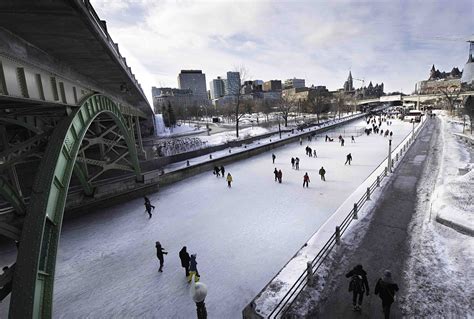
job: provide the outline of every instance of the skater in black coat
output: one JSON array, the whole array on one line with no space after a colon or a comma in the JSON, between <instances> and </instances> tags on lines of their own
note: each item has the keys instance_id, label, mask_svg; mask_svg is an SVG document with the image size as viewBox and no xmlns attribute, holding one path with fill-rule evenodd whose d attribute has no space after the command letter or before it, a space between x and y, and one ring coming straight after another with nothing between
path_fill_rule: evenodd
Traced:
<instances>
[{"instance_id":1,"label":"skater in black coat","mask_svg":"<svg viewBox=\"0 0 474 319\"><path fill-rule=\"evenodd\" d=\"M295 164L295 160L292 156L291 160L292 168L294 168Z\"/></svg>"},{"instance_id":2,"label":"skater in black coat","mask_svg":"<svg viewBox=\"0 0 474 319\"><path fill-rule=\"evenodd\" d=\"M187 251L187 247L185 246L180 250L179 255L179 259L180 257L182 267L185 268L185 274L187 278L189 275L190 257L190 256Z\"/></svg>"},{"instance_id":3,"label":"skater in black coat","mask_svg":"<svg viewBox=\"0 0 474 319\"><path fill-rule=\"evenodd\" d=\"M352 157L351 153L350 153L346 156L346 159L345 166L348 162L350 166L351 165Z\"/></svg>"},{"instance_id":4,"label":"skater in black coat","mask_svg":"<svg viewBox=\"0 0 474 319\"><path fill-rule=\"evenodd\" d=\"M357 265L350 271L346 274L346 278L351 278L349 286L349 291L353 293L353 309L356 311L360 311L364 292L369 296L369 288L366 271L363 269L362 265Z\"/></svg>"},{"instance_id":5,"label":"skater in black coat","mask_svg":"<svg viewBox=\"0 0 474 319\"><path fill-rule=\"evenodd\" d=\"M158 240L155 245L155 246L157 250L157 258L158 258L160 263L159 272L162 272L162 270L164 262L164 254L168 254L161 245L161 244Z\"/></svg>"},{"instance_id":6,"label":"skater in black coat","mask_svg":"<svg viewBox=\"0 0 474 319\"><path fill-rule=\"evenodd\" d=\"M274 170L275 183L278 179L278 171L276 167Z\"/></svg>"},{"instance_id":7,"label":"skater in black coat","mask_svg":"<svg viewBox=\"0 0 474 319\"><path fill-rule=\"evenodd\" d=\"M273 164L274 164L276 157L276 155L274 154L272 154L272 160Z\"/></svg>"},{"instance_id":8,"label":"skater in black coat","mask_svg":"<svg viewBox=\"0 0 474 319\"><path fill-rule=\"evenodd\" d=\"M225 173L225 169L223 165L221 165L220 169L222 177L226 176L224 175Z\"/></svg>"},{"instance_id":9,"label":"skater in black coat","mask_svg":"<svg viewBox=\"0 0 474 319\"><path fill-rule=\"evenodd\" d=\"M387 319L390 317L390 309L391 305L394 301L395 294L399 289L398 285L393 282L390 270L385 270L383 278L379 278L376 284L374 293L380 297L382 301L382 305L384 314L384 318Z\"/></svg>"},{"instance_id":10,"label":"skater in black coat","mask_svg":"<svg viewBox=\"0 0 474 319\"><path fill-rule=\"evenodd\" d=\"M214 169L214 173L216 176L217 177L221 176L220 175L220 168L217 166L215 166Z\"/></svg>"},{"instance_id":11,"label":"skater in black coat","mask_svg":"<svg viewBox=\"0 0 474 319\"><path fill-rule=\"evenodd\" d=\"M151 205L151 203L149 199L145 196L144 197L144 205L147 213L149 214L149 218L153 217L152 216L151 212L152 208L154 211L155 207L156 206Z\"/></svg>"}]
</instances>

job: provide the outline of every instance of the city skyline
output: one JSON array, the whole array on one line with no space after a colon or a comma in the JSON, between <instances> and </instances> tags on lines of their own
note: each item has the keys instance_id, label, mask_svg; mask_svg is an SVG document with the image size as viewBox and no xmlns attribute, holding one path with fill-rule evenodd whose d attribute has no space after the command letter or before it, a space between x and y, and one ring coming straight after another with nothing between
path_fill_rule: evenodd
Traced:
<instances>
[{"instance_id":1,"label":"city skyline","mask_svg":"<svg viewBox=\"0 0 474 319\"><path fill-rule=\"evenodd\" d=\"M441 70L447 71L454 67L462 68L467 59L468 44L465 42L474 29L472 18L473 8L471 1L458 1L454 2L438 1L421 2L409 1L394 3L386 1L360 2L339 1L335 2L253 2L174 2L132 1L116 2L105 0L91 1L100 17L106 20L109 32L132 68L151 102L151 86L177 87L176 76L181 69L200 69L211 80L242 65L247 68L251 79L263 80L301 78L306 80L306 85L325 85L331 90L342 88L350 69L355 79L364 79L366 84L384 82L387 92L402 90L406 93L412 93L416 82L427 78L432 64ZM354 87L361 87L362 81L354 81Z\"/></svg>"}]
</instances>

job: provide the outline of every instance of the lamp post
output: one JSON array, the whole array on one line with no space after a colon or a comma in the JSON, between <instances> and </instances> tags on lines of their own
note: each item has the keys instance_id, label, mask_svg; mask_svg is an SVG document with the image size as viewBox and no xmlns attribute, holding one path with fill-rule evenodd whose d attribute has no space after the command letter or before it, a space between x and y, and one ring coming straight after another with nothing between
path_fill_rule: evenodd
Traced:
<instances>
[{"instance_id":1,"label":"lamp post","mask_svg":"<svg viewBox=\"0 0 474 319\"><path fill-rule=\"evenodd\" d=\"M279 134L280 140L281 138L281 132L280 119L280 115L278 115L277 119L278 117L278 122Z\"/></svg>"},{"instance_id":2,"label":"lamp post","mask_svg":"<svg viewBox=\"0 0 474 319\"><path fill-rule=\"evenodd\" d=\"M207 286L203 283L199 282L195 283L194 274L192 280L192 285L190 289L191 296L193 300L196 304L197 318L200 319L207 319L207 310L204 302L207 295Z\"/></svg>"},{"instance_id":3,"label":"lamp post","mask_svg":"<svg viewBox=\"0 0 474 319\"><path fill-rule=\"evenodd\" d=\"M388 162L387 164L388 172L392 172L392 166L391 151L392 141L392 137L389 137L389 141L388 156Z\"/></svg>"}]
</instances>

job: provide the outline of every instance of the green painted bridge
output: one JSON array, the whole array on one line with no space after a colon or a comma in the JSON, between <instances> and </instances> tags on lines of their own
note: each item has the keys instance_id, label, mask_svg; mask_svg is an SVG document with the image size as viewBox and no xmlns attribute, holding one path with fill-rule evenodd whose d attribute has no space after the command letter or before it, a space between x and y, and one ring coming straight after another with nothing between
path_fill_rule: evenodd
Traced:
<instances>
[{"instance_id":1,"label":"green painted bridge","mask_svg":"<svg viewBox=\"0 0 474 319\"><path fill-rule=\"evenodd\" d=\"M0 276L0 301L10 294L9 318L50 318L52 313L54 277L57 251L66 200L71 185L80 186L84 196L93 197L99 180L123 174L134 174L136 183L142 183L139 161L144 155L142 137L153 133L152 110L136 78L107 31L106 23L99 18L87 0L65 0L59 1L37 0L7 1L0 2L0 204L7 205L13 209L13 213L0 215L0 233L2 240L15 241L18 250L16 262L8 266Z\"/></svg>"}]
</instances>

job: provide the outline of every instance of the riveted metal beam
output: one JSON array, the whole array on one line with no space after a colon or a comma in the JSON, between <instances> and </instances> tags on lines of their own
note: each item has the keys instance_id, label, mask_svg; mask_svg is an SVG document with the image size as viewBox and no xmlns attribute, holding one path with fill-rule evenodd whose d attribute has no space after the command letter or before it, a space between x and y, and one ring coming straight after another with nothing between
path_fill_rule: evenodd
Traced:
<instances>
[{"instance_id":1,"label":"riveted metal beam","mask_svg":"<svg viewBox=\"0 0 474 319\"><path fill-rule=\"evenodd\" d=\"M26 211L26 208L21 198L14 189L4 178L0 176L0 194L4 199L10 203L15 210L16 214L20 215L24 215Z\"/></svg>"},{"instance_id":2,"label":"riveted metal beam","mask_svg":"<svg viewBox=\"0 0 474 319\"><path fill-rule=\"evenodd\" d=\"M53 289L56 257L68 188L82 141L91 123L101 114L110 117L118 127L127 145L129 160L138 180L141 178L135 143L132 137L132 132L119 107L110 99L98 93L81 102L81 106L60 122L52 134L35 180L23 227L14 276L9 317L14 318L50 318L52 313Z\"/></svg>"}]
</instances>

